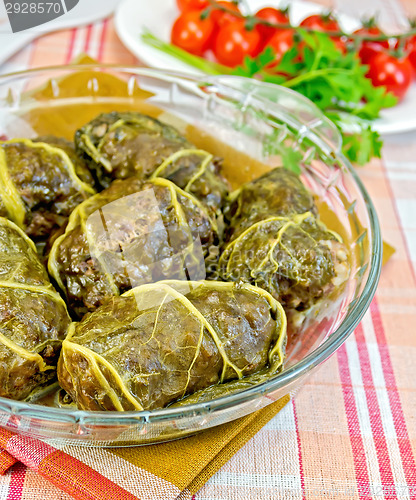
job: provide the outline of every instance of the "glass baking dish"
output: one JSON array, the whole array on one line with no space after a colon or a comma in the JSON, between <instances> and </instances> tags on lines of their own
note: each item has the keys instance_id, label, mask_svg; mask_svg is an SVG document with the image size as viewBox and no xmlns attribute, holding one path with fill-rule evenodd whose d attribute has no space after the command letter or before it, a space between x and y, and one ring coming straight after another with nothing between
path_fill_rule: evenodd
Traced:
<instances>
[{"instance_id":1,"label":"glass baking dish","mask_svg":"<svg viewBox=\"0 0 416 500\"><path fill-rule=\"evenodd\" d=\"M242 417L284 397L293 397L309 374L337 350L353 331L371 302L380 276L382 247L379 225L373 204L353 168L341 153L341 139L335 126L306 98L288 89L243 78L225 76L200 78L136 67L105 66L93 64L39 69L0 77L0 135L8 138L25 137L51 133L72 139L75 130L102 111L138 110L150 114L176 126L198 146L224 158L225 173L234 187L261 174L271 167L284 163L288 151L294 151L301 160L302 180L316 196L322 219L330 229L336 230L349 245L351 253L351 273L343 292L337 297L322 303L304 323L300 332L289 338L285 370L262 384L212 401L176 408L137 412L93 412L63 409L0 398L0 426L59 445L70 444L89 446L126 446L160 442L185 436Z\"/></svg>"}]
</instances>

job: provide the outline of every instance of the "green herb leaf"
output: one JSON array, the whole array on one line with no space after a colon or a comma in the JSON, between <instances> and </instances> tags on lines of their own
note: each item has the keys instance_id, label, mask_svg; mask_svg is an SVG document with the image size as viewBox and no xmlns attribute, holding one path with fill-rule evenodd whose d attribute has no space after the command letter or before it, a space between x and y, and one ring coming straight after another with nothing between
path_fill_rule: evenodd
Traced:
<instances>
[{"instance_id":1,"label":"green herb leaf","mask_svg":"<svg viewBox=\"0 0 416 500\"><path fill-rule=\"evenodd\" d=\"M378 133L372 129L372 125L370 121L365 120L355 116L344 113L328 112L327 116L336 124L342 136L343 140L342 150L345 156L358 165L364 165L370 161L374 157L381 157L382 142Z\"/></svg>"},{"instance_id":2,"label":"green herb leaf","mask_svg":"<svg viewBox=\"0 0 416 500\"><path fill-rule=\"evenodd\" d=\"M276 156L280 158L283 167L291 171L297 175L301 175L301 169L300 165L304 162L304 154L301 150L294 149L293 145L291 141L287 142L285 138L287 131L284 126L283 128L275 128L264 140L263 145L263 154L267 156Z\"/></svg>"},{"instance_id":3,"label":"green herb leaf","mask_svg":"<svg viewBox=\"0 0 416 500\"><path fill-rule=\"evenodd\" d=\"M282 156L283 167L293 172L298 175L302 174L301 173L301 169L300 167L303 156L303 154L299 151L294 150L289 147Z\"/></svg>"}]
</instances>

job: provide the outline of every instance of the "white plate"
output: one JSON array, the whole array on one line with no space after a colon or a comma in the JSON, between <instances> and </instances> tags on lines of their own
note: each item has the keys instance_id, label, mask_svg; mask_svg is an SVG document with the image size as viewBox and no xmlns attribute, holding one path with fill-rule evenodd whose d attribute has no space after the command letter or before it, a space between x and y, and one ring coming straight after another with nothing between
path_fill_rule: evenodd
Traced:
<instances>
[{"instance_id":1,"label":"white plate","mask_svg":"<svg viewBox=\"0 0 416 500\"><path fill-rule=\"evenodd\" d=\"M127 48L144 63L151 67L195 74L202 74L198 70L166 54L143 43L141 39L142 32L146 29L164 41L170 41L170 29L178 14L175 0L151 0L150 4L148 0L126 0L118 7L115 18L115 25L118 36ZM382 134L390 134L408 131L416 128L416 84L413 83L403 101L393 108L383 110L381 118L375 121L375 129ZM295 0L290 3L291 13L291 21L295 24L299 24L302 19L309 15L322 12L324 8L320 5L299 0ZM361 25L359 21L346 15L341 14L337 16L344 31L352 31ZM246 3L252 12L276 2L264 0L247 0Z\"/></svg>"}]
</instances>

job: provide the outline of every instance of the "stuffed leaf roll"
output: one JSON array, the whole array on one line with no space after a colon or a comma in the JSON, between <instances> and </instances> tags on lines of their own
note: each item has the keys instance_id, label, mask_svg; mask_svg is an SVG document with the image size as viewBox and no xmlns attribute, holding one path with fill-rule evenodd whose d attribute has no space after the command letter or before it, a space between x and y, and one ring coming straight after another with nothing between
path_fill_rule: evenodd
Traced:
<instances>
[{"instance_id":1,"label":"stuffed leaf roll","mask_svg":"<svg viewBox=\"0 0 416 500\"><path fill-rule=\"evenodd\" d=\"M45 135L43 136L39 136L31 140L36 143L41 142L60 149L64 151L73 165L76 174L80 180L90 186L90 187L94 185L94 179L88 167L86 162L76 152L74 143L64 138L51 135Z\"/></svg>"},{"instance_id":2,"label":"stuffed leaf roll","mask_svg":"<svg viewBox=\"0 0 416 500\"><path fill-rule=\"evenodd\" d=\"M227 240L230 240L234 233L240 234L255 223L263 220L266 216L271 217L287 216L309 212L316 216L317 209L312 195L304 186L299 176L284 168L277 168L242 186L231 194L225 210L226 217L229 222L227 229Z\"/></svg>"},{"instance_id":3,"label":"stuffed leaf roll","mask_svg":"<svg viewBox=\"0 0 416 500\"><path fill-rule=\"evenodd\" d=\"M268 377L282 368L286 338L286 319L282 307L264 290L247 285L219 282L193 282L165 281L140 286L112 299L91 314L86 315L80 323L72 323L63 347L58 368L60 384L69 394L80 409L95 410L136 410L161 408L190 394L237 379L241 379L266 369Z\"/></svg>"},{"instance_id":4,"label":"stuffed leaf roll","mask_svg":"<svg viewBox=\"0 0 416 500\"><path fill-rule=\"evenodd\" d=\"M87 159L101 187L107 188L112 180L136 177L143 180L151 177L162 177L167 178L189 193L193 194L217 215L228 192L228 183L220 174L220 160L205 151L198 149L188 141L173 127L146 115L132 112L117 113L113 112L100 115L75 133L75 142L78 150Z\"/></svg>"},{"instance_id":5,"label":"stuffed leaf roll","mask_svg":"<svg viewBox=\"0 0 416 500\"><path fill-rule=\"evenodd\" d=\"M34 243L13 222L0 217L0 396L16 399L25 399L34 394L56 377L56 366L62 342L70 322L64 301L53 288L43 267L39 261Z\"/></svg>"},{"instance_id":6,"label":"stuffed leaf roll","mask_svg":"<svg viewBox=\"0 0 416 500\"><path fill-rule=\"evenodd\" d=\"M287 309L303 311L314 305L316 301L330 293L347 279L349 271L348 253L339 236L326 228L316 215L317 211L312 197L297 177L283 168L277 168L243 187L233 196L228 213L229 225L226 231L226 240L219 261L217 272L217 279L248 282L261 287L270 292Z\"/></svg>"},{"instance_id":7,"label":"stuffed leaf roll","mask_svg":"<svg viewBox=\"0 0 416 500\"><path fill-rule=\"evenodd\" d=\"M0 215L8 218L14 222L30 236L37 240L46 239L50 234L52 230L62 226L73 209L80 203L95 192L91 184L91 176L84 166L76 160L76 156L69 143L63 139L48 137L41 140L17 139L0 142ZM51 142L42 142L47 139Z\"/></svg>"},{"instance_id":8,"label":"stuffed leaf roll","mask_svg":"<svg viewBox=\"0 0 416 500\"><path fill-rule=\"evenodd\" d=\"M70 306L78 316L95 309L109 298L140 284L167 279L205 278L204 258L208 258L216 250L217 236L215 223L209 216L204 206L191 195L186 193L167 179L155 178L144 183L135 177L124 180L114 181L111 187L90 198L77 207L71 215L65 233L55 240L50 253L48 264L50 273L65 293Z\"/></svg>"}]
</instances>

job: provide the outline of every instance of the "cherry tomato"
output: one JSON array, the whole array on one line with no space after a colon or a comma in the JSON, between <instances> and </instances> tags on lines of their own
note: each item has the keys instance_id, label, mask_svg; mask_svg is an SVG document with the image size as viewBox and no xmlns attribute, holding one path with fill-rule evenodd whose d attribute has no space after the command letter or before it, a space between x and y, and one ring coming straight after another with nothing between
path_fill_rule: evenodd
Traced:
<instances>
[{"instance_id":1,"label":"cherry tomato","mask_svg":"<svg viewBox=\"0 0 416 500\"><path fill-rule=\"evenodd\" d=\"M333 41L337 50L343 54L346 54L347 50L346 42L344 42L343 38L337 37L331 37L331 38Z\"/></svg>"},{"instance_id":2,"label":"cherry tomato","mask_svg":"<svg viewBox=\"0 0 416 500\"><path fill-rule=\"evenodd\" d=\"M407 57L412 66L414 70L414 75L416 78L416 36L412 37L406 41L405 46L405 50L407 54ZM397 48L400 44L400 42L398 41L396 45Z\"/></svg>"},{"instance_id":3,"label":"cherry tomato","mask_svg":"<svg viewBox=\"0 0 416 500\"><path fill-rule=\"evenodd\" d=\"M416 79L416 35L414 35L409 38L406 38L404 42L404 51L406 56L413 68L413 75ZM399 39L397 39L393 47L398 50L402 49L403 41Z\"/></svg>"},{"instance_id":4,"label":"cherry tomato","mask_svg":"<svg viewBox=\"0 0 416 500\"><path fill-rule=\"evenodd\" d=\"M363 40L360 47L359 52L359 58L363 64L368 64L368 63L372 57L385 48L389 48L389 44L387 40L379 41ZM371 35L375 36L384 34L377 26L371 26L369 27L364 27L354 31L354 34L363 35Z\"/></svg>"},{"instance_id":5,"label":"cherry tomato","mask_svg":"<svg viewBox=\"0 0 416 500\"><path fill-rule=\"evenodd\" d=\"M233 67L243 63L245 55L252 57L258 54L258 50L260 43L260 36L255 29L249 30L245 29L244 21L236 21L224 25L219 30L214 43L213 50L218 61L222 64Z\"/></svg>"},{"instance_id":6,"label":"cherry tomato","mask_svg":"<svg viewBox=\"0 0 416 500\"><path fill-rule=\"evenodd\" d=\"M207 0L176 0L178 8L182 12L190 11L195 10L202 10L209 6L209 1Z\"/></svg>"},{"instance_id":7,"label":"cherry tomato","mask_svg":"<svg viewBox=\"0 0 416 500\"><path fill-rule=\"evenodd\" d=\"M369 60L369 70L366 76L371 79L374 86L385 86L387 90L395 95L400 99L403 98L411 83L412 79L412 67L407 58L398 59L386 52L378 52Z\"/></svg>"},{"instance_id":8,"label":"cherry tomato","mask_svg":"<svg viewBox=\"0 0 416 500\"><path fill-rule=\"evenodd\" d=\"M271 7L265 7L256 12L255 17L263 21L273 24L283 24L288 25L290 21L287 12L283 10L278 9ZM265 41L272 37L279 29L259 23L255 26L261 36Z\"/></svg>"},{"instance_id":9,"label":"cherry tomato","mask_svg":"<svg viewBox=\"0 0 416 500\"><path fill-rule=\"evenodd\" d=\"M294 31L290 29L284 30L275 32L272 37L268 40L267 45L273 49L275 53L275 60L271 63L269 67L273 67L277 65L281 60L284 54L294 46Z\"/></svg>"},{"instance_id":10,"label":"cherry tomato","mask_svg":"<svg viewBox=\"0 0 416 500\"><path fill-rule=\"evenodd\" d=\"M242 19L230 13L229 11L233 11L241 15L241 13L237 5L231 2L223 1L218 1L217 4L221 6L225 7L228 11L217 9L213 9L210 16L216 27L220 27L230 22L234 22Z\"/></svg>"},{"instance_id":11,"label":"cherry tomato","mask_svg":"<svg viewBox=\"0 0 416 500\"><path fill-rule=\"evenodd\" d=\"M414 69L415 73L416 71L416 37L412 38L408 45L407 50L408 48L408 59Z\"/></svg>"},{"instance_id":12,"label":"cherry tomato","mask_svg":"<svg viewBox=\"0 0 416 500\"><path fill-rule=\"evenodd\" d=\"M201 56L211 43L211 39L214 29L214 24L210 18L201 19L201 11L188 11L183 13L177 18L172 27L171 34L171 43L191 53Z\"/></svg>"},{"instance_id":13,"label":"cherry tomato","mask_svg":"<svg viewBox=\"0 0 416 500\"><path fill-rule=\"evenodd\" d=\"M340 27L336 19L330 14L326 15L320 14L315 14L317 15L312 15L304 19L300 24L300 26L307 27L317 31L328 32L335 32L340 31Z\"/></svg>"}]
</instances>

